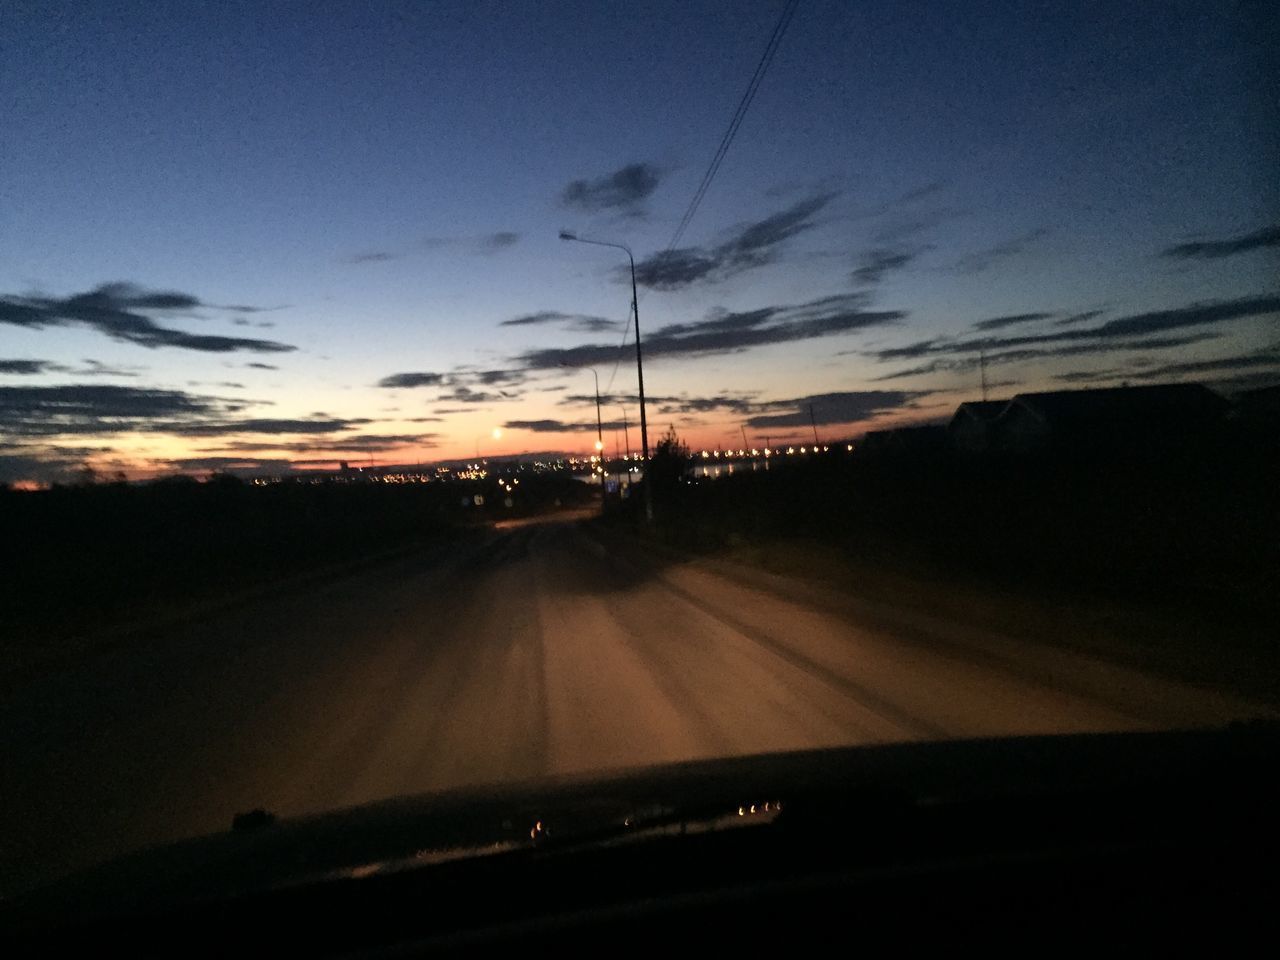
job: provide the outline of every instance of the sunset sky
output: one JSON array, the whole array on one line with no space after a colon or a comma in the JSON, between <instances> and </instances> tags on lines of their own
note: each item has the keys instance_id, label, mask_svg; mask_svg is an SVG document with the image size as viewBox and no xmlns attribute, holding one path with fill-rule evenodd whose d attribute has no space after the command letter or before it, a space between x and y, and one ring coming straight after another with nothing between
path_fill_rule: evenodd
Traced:
<instances>
[{"instance_id":1,"label":"sunset sky","mask_svg":"<svg viewBox=\"0 0 1280 960\"><path fill-rule=\"evenodd\" d=\"M801 0L735 140L676 248L668 249L784 7L783 1L608 3L7 3L0 7L0 110L0 481L57 481L86 463L135 477L176 470L284 469L339 461L403 463L537 451L587 452L595 438L592 366L599 374L608 447L626 414L637 447L634 347L622 347L631 297L624 252L558 240L560 230L630 245L637 260L651 440L673 425L696 449L748 435L778 443L807 434L810 404L824 434L847 437L893 423L937 418L978 393L982 353L993 394L1191 378L1229 390L1280 380L1280 142L1272 4L1256 3L922 3Z\"/></svg>"}]
</instances>

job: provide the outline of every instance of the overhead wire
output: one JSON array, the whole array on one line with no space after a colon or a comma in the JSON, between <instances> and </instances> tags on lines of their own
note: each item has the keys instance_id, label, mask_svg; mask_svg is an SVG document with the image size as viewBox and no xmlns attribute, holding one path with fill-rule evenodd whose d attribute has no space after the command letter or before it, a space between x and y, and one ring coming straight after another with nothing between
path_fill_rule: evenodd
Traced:
<instances>
[{"instance_id":1,"label":"overhead wire","mask_svg":"<svg viewBox=\"0 0 1280 960\"><path fill-rule=\"evenodd\" d=\"M665 256L673 251L682 238L712 183L751 105L799 4L799 0L787 0L760 59L708 166L670 241L659 256ZM613 369L606 386L606 394L611 390L628 343L638 305L633 300Z\"/></svg>"}]
</instances>

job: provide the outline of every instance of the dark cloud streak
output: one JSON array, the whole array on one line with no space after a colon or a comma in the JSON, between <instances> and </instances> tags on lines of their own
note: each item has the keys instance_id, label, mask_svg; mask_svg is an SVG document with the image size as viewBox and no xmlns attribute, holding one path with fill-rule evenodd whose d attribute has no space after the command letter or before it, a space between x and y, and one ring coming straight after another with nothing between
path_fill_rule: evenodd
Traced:
<instances>
[{"instance_id":1,"label":"dark cloud streak","mask_svg":"<svg viewBox=\"0 0 1280 960\"><path fill-rule=\"evenodd\" d=\"M1243 235L1222 240L1189 242L1171 246L1160 252L1163 257L1183 259L1218 259L1264 249L1280 247L1280 225L1272 225Z\"/></svg>"},{"instance_id":2,"label":"dark cloud streak","mask_svg":"<svg viewBox=\"0 0 1280 960\"><path fill-rule=\"evenodd\" d=\"M636 264L636 280L641 286L670 292L701 281L716 282L745 271L774 262L783 243L815 226L814 217L834 199L835 194L827 193L801 200L789 208L744 226L728 239L713 248L692 247L663 251L642 260Z\"/></svg>"},{"instance_id":3,"label":"dark cloud streak","mask_svg":"<svg viewBox=\"0 0 1280 960\"><path fill-rule=\"evenodd\" d=\"M754 347L832 336L894 323L905 317L905 312L894 310L865 310L866 297L858 293L827 297L798 305L774 306L748 311L715 313L705 321L689 324L674 324L660 328L645 339L644 350L647 357L680 356L738 351ZM581 367L614 361L618 353L618 344L589 344L568 348L543 348L527 351L516 358L528 369L552 369L560 366Z\"/></svg>"},{"instance_id":4,"label":"dark cloud streak","mask_svg":"<svg viewBox=\"0 0 1280 960\"><path fill-rule=\"evenodd\" d=\"M973 323L974 329L985 331L1005 328L1011 326L1036 322L1052 318L1054 314L1042 312L1031 312L1025 313L999 316Z\"/></svg>"},{"instance_id":5,"label":"dark cloud streak","mask_svg":"<svg viewBox=\"0 0 1280 960\"><path fill-rule=\"evenodd\" d=\"M661 181L663 173L656 166L646 163L631 163L612 173L593 179L579 179L570 182L561 193L561 201L565 206L591 213L606 211L621 211L629 213L639 213L641 204L656 190Z\"/></svg>"},{"instance_id":6,"label":"dark cloud streak","mask_svg":"<svg viewBox=\"0 0 1280 960\"><path fill-rule=\"evenodd\" d=\"M91 291L63 298L0 296L0 322L32 328L80 324L96 330L113 339L149 348L174 347L204 352L288 352L297 348L285 344L264 340L195 334L162 326L145 315L145 311L162 312L201 306L199 299L189 295L170 292L149 292L130 284L117 283L103 285Z\"/></svg>"}]
</instances>

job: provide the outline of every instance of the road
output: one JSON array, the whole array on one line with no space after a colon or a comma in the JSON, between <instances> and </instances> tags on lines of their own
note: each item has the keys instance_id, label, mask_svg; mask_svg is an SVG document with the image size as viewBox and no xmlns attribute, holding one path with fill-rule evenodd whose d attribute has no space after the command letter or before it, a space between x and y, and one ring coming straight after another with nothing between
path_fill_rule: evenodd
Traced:
<instances>
[{"instance_id":1,"label":"road","mask_svg":"<svg viewBox=\"0 0 1280 960\"><path fill-rule=\"evenodd\" d=\"M443 788L735 754L925 738L1145 728L1210 723L1264 712L1258 706L1021 640L982 635L899 608L713 562L675 562L605 538L578 523L514 527L437 555L413 556L258 598L187 624L149 629L38 680L8 685L0 712L6 783L0 801L0 893L145 845L227 829L235 812L261 807L288 816Z\"/></svg>"}]
</instances>

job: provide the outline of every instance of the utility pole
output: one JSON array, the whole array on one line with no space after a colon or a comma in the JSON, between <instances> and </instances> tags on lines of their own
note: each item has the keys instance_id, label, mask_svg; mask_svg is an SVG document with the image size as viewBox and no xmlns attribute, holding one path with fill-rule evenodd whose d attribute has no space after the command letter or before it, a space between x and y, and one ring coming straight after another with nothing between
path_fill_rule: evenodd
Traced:
<instances>
[{"instance_id":1,"label":"utility pole","mask_svg":"<svg viewBox=\"0 0 1280 960\"><path fill-rule=\"evenodd\" d=\"M811 423L813 430L814 442L815 448L819 443L818 433L816 427L816 420L814 412L814 405L810 402L809 409Z\"/></svg>"},{"instance_id":2,"label":"utility pole","mask_svg":"<svg viewBox=\"0 0 1280 960\"><path fill-rule=\"evenodd\" d=\"M630 490L632 478L631 453L629 442L629 430L625 407L620 405L619 409L622 415L624 431L624 437L626 445L626 481L628 495Z\"/></svg>"},{"instance_id":3,"label":"utility pole","mask_svg":"<svg viewBox=\"0 0 1280 960\"><path fill-rule=\"evenodd\" d=\"M986 403L988 399L988 387L986 373L986 365L985 348L981 348L980 353L981 387L982 402Z\"/></svg>"},{"instance_id":4,"label":"utility pole","mask_svg":"<svg viewBox=\"0 0 1280 960\"><path fill-rule=\"evenodd\" d=\"M561 231L559 235L561 240L572 241L621 249L627 254L630 266L632 293L631 311L635 324L635 339L642 448L645 474L643 488L644 492L646 520L651 523L653 519L652 492L652 485L648 474L650 454L647 430L647 421L643 374L641 339L638 315L638 295L634 259L631 249L626 244L582 238L569 231Z\"/></svg>"},{"instance_id":5,"label":"utility pole","mask_svg":"<svg viewBox=\"0 0 1280 960\"><path fill-rule=\"evenodd\" d=\"M742 433L742 437L744 446L744 449L750 449L750 445L747 439L745 432L745 425L740 424L740 428Z\"/></svg>"},{"instance_id":6,"label":"utility pole","mask_svg":"<svg viewBox=\"0 0 1280 960\"><path fill-rule=\"evenodd\" d=\"M597 450L603 454L604 447L602 437L602 427L600 398L598 376L596 369L592 368L593 377L595 382L595 397L597 417Z\"/></svg>"}]
</instances>

